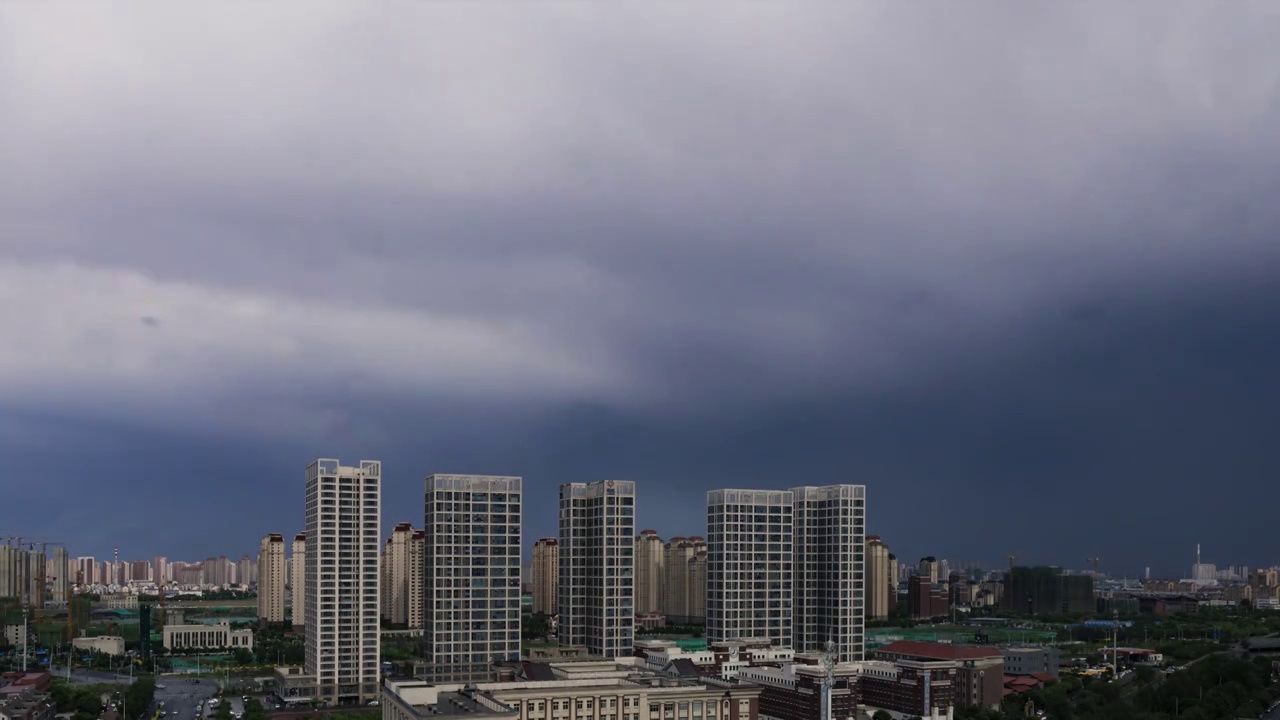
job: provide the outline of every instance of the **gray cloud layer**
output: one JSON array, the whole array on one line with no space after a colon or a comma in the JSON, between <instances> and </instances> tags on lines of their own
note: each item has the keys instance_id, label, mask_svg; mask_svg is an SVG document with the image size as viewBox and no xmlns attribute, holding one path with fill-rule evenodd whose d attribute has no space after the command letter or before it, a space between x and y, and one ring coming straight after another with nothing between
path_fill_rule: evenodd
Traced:
<instances>
[{"instance_id":1,"label":"gray cloud layer","mask_svg":"<svg viewBox=\"0 0 1280 720\"><path fill-rule=\"evenodd\" d=\"M513 412L579 403L701 427L792 402L904 391L1032 350L1063 317L1082 322L1164 301L1169 292L1264 280L1280 254L1275 241L1280 13L1268 2L1215 5L1194 2L1038 4L768 3L440 3L371 6L346 3L170 6L5 5L0 14L0 333L22 341L0 348L0 402L32 412L67 413L162 427L317 442L349 433L352 419L381 401L505 404Z\"/></svg>"}]
</instances>

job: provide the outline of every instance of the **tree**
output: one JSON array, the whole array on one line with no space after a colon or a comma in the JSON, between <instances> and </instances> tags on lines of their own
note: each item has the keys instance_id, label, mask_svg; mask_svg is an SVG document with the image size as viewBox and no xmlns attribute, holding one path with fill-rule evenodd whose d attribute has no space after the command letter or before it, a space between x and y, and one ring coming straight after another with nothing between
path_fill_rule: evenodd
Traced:
<instances>
[{"instance_id":1,"label":"tree","mask_svg":"<svg viewBox=\"0 0 1280 720\"><path fill-rule=\"evenodd\" d=\"M155 688L155 682L153 678L145 676L137 679L126 689L125 702L125 708L127 712L127 720L137 720L143 716L151 706L154 700Z\"/></svg>"},{"instance_id":2,"label":"tree","mask_svg":"<svg viewBox=\"0 0 1280 720\"><path fill-rule=\"evenodd\" d=\"M891 714L886 711L881 709L876 711L872 716L872 720L893 720Z\"/></svg>"},{"instance_id":3,"label":"tree","mask_svg":"<svg viewBox=\"0 0 1280 720\"><path fill-rule=\"evenodd\" d=\"M232 720L230 701L224 697L218 704L215 711L215 720Z\"/></svg>"},{"instance_id":4,"label":"tree","mask_svg":"<svg viewBox=\"0 0 1280 720\"><path fill-rule=\"evenodd\" d=\"M267 715L260 701L256 698L251 698L245 705L243 720L266 720Z\"/></svg>"}]
</instances>

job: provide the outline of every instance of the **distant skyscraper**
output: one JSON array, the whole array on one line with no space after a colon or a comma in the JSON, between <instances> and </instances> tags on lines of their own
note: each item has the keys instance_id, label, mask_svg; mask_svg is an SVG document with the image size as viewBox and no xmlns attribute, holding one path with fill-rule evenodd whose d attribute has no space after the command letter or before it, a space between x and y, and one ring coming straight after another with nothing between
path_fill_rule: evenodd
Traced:
<instances>
[{"instance_id":1,"label":"distant skyscraper","mask_svg":"<svg viewBox=\"0 0 1280 720\"><path fill-rule=\"evenodd\" d=\"M431 608L424 624L424 650L435 679L457 681L488 679L493 661L519 661L521 620L521 537L522 481L519 477L437 474L425 478L425 593Z\"/></svg>"},{"instance_id":2,"label":"distant skyscraper","mask_svg":"<svg viewBox=\"0 0 1280 720\"><path fill-rule=\"evenodd\" d=\"M424 531L413 529L410 523L400 523L394 529L387 542L383 557L383 576L384 586L382 596L383 616L388 622L402 624L411 629L423 628L424 558Z\"/></svg>"},{"instance_id":3,"label":"distant skyscraper","mask_svg":"<svg viewBox=\"0 0 1280 720\"><path fill-rule=\"evenodd\" d=\"M157 556L152 561L151 575L153 582L161 586L171 580L171 576L167 557Z\"/></svg>"},{"instance_id":4,"label":"distant skyscraper","mask_svg":"<svg viewBox=\"0 0 1280 720\"><path fill-rule=\"evenodd\" d=\"M342 466L337 459L318 459L306 469L305 586L305 673L317 679L316 697L323 702L343 704L364 704L379 697L379 615L378 611L381 462L364 460L358 467Z\"/></svg>"},{"instance_id":5,"label":"distant skyscraper","mask_svg":"<svg viewBox=\"0 0 1280 720\"><path fill-rule=\"evenodd\" d=\"M65 547L58 546L53 548L51 560L50 576L51 588L51 600L58 605L64 605L70 600L70 590L73 580L69 575L73 572L68 559L68 553Z\"/></svg>"},{"instance_id":6,"label":"distant skyscraper","mask_svg":"<svg viewBox=\"0 0 1280 720\"><path fill-rule=\"evenodd\" d=\"M746 638L767 638L776 646L793 647L792 627L794 568L794 495L791 491L724 489L709 491L708 496L706 635L710 642L723 642Z\"/></svg>"},{"instance_id":7,"label":"distant skyscraper","mask_svg":"<svg viewBox=\"0 0 1280 720\"><path fill-rule=\"evenodd\" d=\"M285 623L285 597L286 563L285 544L282 534L272 533L263 537L260 543L257 565L259 576L257 590L257 611L259 619L272 623Z\"/></svg>"},{"instance_id":8,"label":"distant skyscraper","mask_svg":"<svg viewBox=\"0 0 1280 720\"><path fill-rule=\"evenodd\" d=\"M294 538L292 544L292 556L290 560L291 619L292 624L295 628L305 626L306 537L304 533L298 533Z\"/></svg>"},{"instance_id":9,"label":"distant skyscraper","mask_svg":"<svg viewBox=\"0 0 1280 720\"><path fill-rule=\"evenodd\" d=\"M634 639L634 545L636 492L634 481L609 480L589 483L567 483L560 486L559 544L560 548L559 617L558 631L561 644L586 646L591 653L611 658L632 655Z\"/></svg>"},{"instance_id":10,"label":"distant skyscraper","mask_svg":"<svg viewBox=\"0 0 1280 720\"><path fill-rule=\"evenodd\" d=\"M706 619L707 569L707 544L701 536L687 537L673 537L664 547L664 571L662 612L666 615L669 623L680 625L705 624Z\"/></svg>"},{"instance_id":11,"label":"distant skyscraper","mask_svg":"<svg viewBox=\"0 0 1280 720\"><path fill-rule=\"evenodd\" d=\"M889 560L890 554L888 546L884 544L879 536L869 536L866 541L867 585L866 618L883 619L888 617L891 611L890 600L890 586L896 587L896 577L891 576L892 571Z\"/></svg>"},{"instance_id":12,"label":"distant skyscraper","mask_svg":"<svg viewBox=\"0 0 1280 720\"><path fill-rule=\"evenodd\" d=\"M635 538L635 614L645 614L658 613L662 611L664 569L664 543L655 530L644 530Z\"/></svg>"},{"instance_id":13,"label":"distant skyscraper","mask_svg":"<svg viewBox=\"0 0 1280 720\"><path fill-rule=\"evenodd\" d=\"M236 569L236 582L241 585L248 586L256 584L258 579L258 566L256 560L253 559L246 553L237 564Z\"/></svg>"},{"instance_id":14,"label":"distant skyscraper","mask_svg":"<svg viewBox=\"0 0 1280 720\"><path fill-rule=\"evenodd\" d=\"M152 580L150 576L151 570L151 562L144 560L138 560L130 563L130 580L137 582L146 582Z\"/></svg>"},{"instance_id":15,"label":"distant skyscraper","mask_svg":"<svg viewBox=\"0 0 1280 720\"><path fill-rule=\"evenodd\" d=\"M931 555L920 560L918 567L919 573L922 578L926 579L928 583L937 583L945 581L947 577L941 573L941 566L938 560Z\"/></svg>"},{"instance_id":16,"label":"distant skyscraper","mask_svg":"<svg viewBox=\"0 0 1280 720\"><path fill-rule=\"evenodd\" d=\"M793 647L798 652L821 652L828 641L834 642L841 662L862 661L864 645L865 579L865 487L861 485L841 484L819 487L800 487L791 489L794 499L794 550Z\"/></svg>"},{"instance_id":17,"label":"distant skyscraper","mask_svg":"<svg viewBox=\"0 0 1280 720\"><path fill-rule=\"evenodd\" d=\"M532 557L532 574L533 612L548 615L555 615L558 611L559 555L559 543L557 538L541 538L534 543Z\"/></svg>"},{"instance_id":18,"label":"distant skyscraper","mask_svg":"<svg viewBox=\"0 0 1280 720\"><path fill-rule=\"evenodd\" d=\"M78 584L91 585L95 584L98 580L97 564L95 558L90 556L82 556L75 559L75 563L77 568L72 581Z\"/></svg>"}]
</instances>

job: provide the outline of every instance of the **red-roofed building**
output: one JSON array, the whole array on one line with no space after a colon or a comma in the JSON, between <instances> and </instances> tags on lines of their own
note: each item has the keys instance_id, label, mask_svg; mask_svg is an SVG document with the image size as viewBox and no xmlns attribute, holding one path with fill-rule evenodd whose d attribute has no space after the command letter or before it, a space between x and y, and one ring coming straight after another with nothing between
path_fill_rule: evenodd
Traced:
<instances>
[{"instance_id":1,"label":"red-roofed building","mask_svg":"<svg viewBox=\"0 0 1280 720\"><path fill-rule=\"evenodd\" d=\"M918 641L896 641L873 652L874 658L892 661L903 660L927 661L942 660L956 661L958 665L955 689L955 701L957 705L992 707L998 706L1003 695L1004 659L996 647L970 646Z\"/></svg>"},{"instance_id":2,"label":"red-roofed building","mask_svg":"<svg viewBox=\"0 0 1280 720\"><path fill-rule=\"evenodd\" d=\"M46 692L51 680L51 674L45 670L40 672L7 672L0 675L0 698L15 696L30 691L38 693Z\"/></svg>"}]
</instances>

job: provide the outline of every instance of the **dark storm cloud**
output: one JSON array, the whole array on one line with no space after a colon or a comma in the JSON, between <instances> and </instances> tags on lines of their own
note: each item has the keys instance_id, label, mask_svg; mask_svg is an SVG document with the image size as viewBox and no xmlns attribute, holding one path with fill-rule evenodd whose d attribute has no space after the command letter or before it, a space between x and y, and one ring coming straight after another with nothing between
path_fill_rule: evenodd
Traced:
<instances>
[{"instance_id":1,"label":"dark storm cloud","mask_svg":"<svg viewBox=\"0 0 1280 720\"><path fill-rule=\"evenodd\" d=\"M1280 71L1276 11L1268 4L1209 7L1199 3L1030 5L738 4L728 6L417 3L389 12L321 3L241 10L75 9L0 8L0 113L0 304L0 331L24 341L0 352L0 401L25 413L75 417L83 424L208 434L254 458L263 446L309 455L395 456L409 479L439 468L524 474L546 483L622 474L695 495L713 485L856 481L921 485L984 499L943 505L983 512L1056 495L1081 458L1060 456L1041 487L1005 482L1040 457L1108 425L1109 412L1041 419L1036 409L1108 394L1122 404L1142 343L1121 341L1134 316L1194 350L1208 325L1176 316L1208 292L1274 281ZM949 423L950 398L975 383L989 383L991 433L1005 442L958 467L932 460L983 425ZM13 450L60 434L57 423L26 424L15 410L0 427ZM1128 456L1112 446L1095 461L1116 469L1156 451L1135 445ZM1164 386L1174 397L1195 396L1190 379L1214 369L1209 361ZM1228 401L1198 397L1205 422L1231 414ZM303 460L278 458L268 466L290 484ZM912 500L892 487L886 518ZM858 444L844 426L880 440Z\"/></svg>"}]
</instances>

